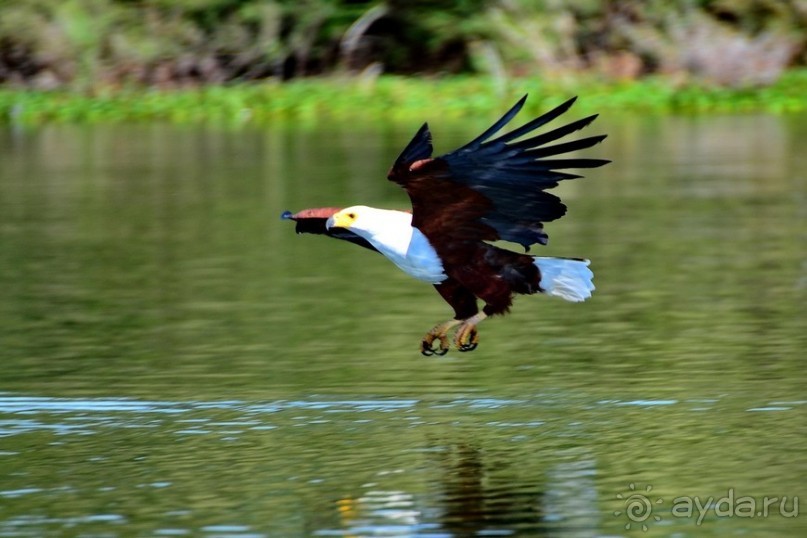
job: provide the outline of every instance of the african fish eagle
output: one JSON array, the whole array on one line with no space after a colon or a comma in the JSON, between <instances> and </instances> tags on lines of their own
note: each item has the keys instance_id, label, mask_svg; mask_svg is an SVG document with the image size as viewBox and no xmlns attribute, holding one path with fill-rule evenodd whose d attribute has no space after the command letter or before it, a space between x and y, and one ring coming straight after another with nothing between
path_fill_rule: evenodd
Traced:
<instances>
[{"instance_id":1,"label":"african fish eagle","mask_svg":"<svg viewBox=\"0 0 807 538\"><path fill-rule=\"evenodd\" d=\"M598 115L593 115L527 138L521 138L564 114L577 98L573 98L537 118L498 137L491 139L519 112L527 98L526 94L499 120L465 146L439 157L432 157L431 135L427 123L422 126L391 167L387 178L405 189L412 203L411 212L363 207L305 209L297 213L284 212L282 218L296 221L296 233L322 234L352 242L382 254L406 273L433 286L454 311L455 317L430 329L422 340L420 350L425 355L444 355L449 349L449 332L456 328L454 343L459 351L471 351L478 346L477 324L489 316L508 313L514 294L542 293L575 302L587 300L594 289L588 260L531 256L505 249L488 242L502 240L521 244L528 253L530 245L548 243L543 223L561 218L567 209L558 197L545 191L562 181L582 176L558 170L599 167L611 161L587 158L556 158L566 153L591 147L605 139L605 134L551 145L547 145L589 125ZM485 302L481 312L478 308L477 299Z\"/></svg>"}]
</instances>

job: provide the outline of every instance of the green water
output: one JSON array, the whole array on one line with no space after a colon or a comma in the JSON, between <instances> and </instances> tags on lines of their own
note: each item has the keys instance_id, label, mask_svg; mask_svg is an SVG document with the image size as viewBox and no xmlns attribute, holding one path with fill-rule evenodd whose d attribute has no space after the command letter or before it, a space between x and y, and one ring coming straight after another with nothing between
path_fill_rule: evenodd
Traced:
<instances>
[{"instance_id":1,"label":"green water","mask_svg":"<svg viewBox=\"0 0 807 538\"><path fill-rule=\"evenodd\" d=\"M611 134L592 154L615 162L557 190L570 207L567 217L549 226L550 245L539 254L591 257L597 288L593 300L579 305L540 297L519 297L511 315L482 323L477 351L428 359L417 353L421 335L451 312L430 286L411 280L378 255L325 237L296 236L281 211L328 205L407 206L405 195L383 179L389 165L422 119L431 119L437 151L451 149L484 127L488 117L448 126L427 114L408 125L280 125L265 129L149 126L52 127L0 133L0 536L730 536L797 536L807 534L803 503L807 505L807 375L805 371L807 336L807 123L802 115L685 118L605 117L590 132ZM685 499L695 499L710 509L686 517ZM651 510L630 512L630 502L648 500ZM763 510L764 497L788 498Z\"/></svg>"}]
</instances>

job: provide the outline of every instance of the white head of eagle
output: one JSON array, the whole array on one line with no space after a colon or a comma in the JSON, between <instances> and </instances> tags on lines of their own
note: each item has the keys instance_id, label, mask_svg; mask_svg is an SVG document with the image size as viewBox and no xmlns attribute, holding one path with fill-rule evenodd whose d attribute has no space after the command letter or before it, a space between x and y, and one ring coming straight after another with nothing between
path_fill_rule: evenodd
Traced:
<instances>
[{"instance_id":1,"label":"white head of eagle","mask_svg":"<svg viewBox=\"0 0 807 538\"><path fill-rule=\"evenodd\" d=\"M364 206L353 206L334 213L326 222L326 229L339 228L346 229L367 240L372 246L389 259L397 266L412 277L434 284L440 283L448 278L443 269L443 265L437 253L428 240L419 230L411 226L412 214L402 211L381 209Z\"/></svg>"}]
</instances>

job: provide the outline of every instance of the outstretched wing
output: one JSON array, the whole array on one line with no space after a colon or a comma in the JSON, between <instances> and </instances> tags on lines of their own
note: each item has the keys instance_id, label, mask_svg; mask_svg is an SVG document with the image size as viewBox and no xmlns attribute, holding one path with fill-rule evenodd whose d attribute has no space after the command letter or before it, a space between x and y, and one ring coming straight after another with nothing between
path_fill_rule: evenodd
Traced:
<instances>
[{"instance_id":1,"label":"outstretched wing","mask_svg":"<svg viewBox=\"0 0 807 538\"><path fill-rule=\"evenodd\" d=\"M598 115L593 115L529 138L522 138L564 114L575 101L575 97L537 118L497 138L492 139L521 109L526 99L526 94L496 123L468 144L443 156L432 158L431 136L427 124L423 125L395 162L388 175L390 180L400 185L407 191L413 206L413 224L434 242L434 238L463 241L501 239L518 243L527 249L535 243L546 244L548 237L543 230L543 223L558 219L566 213L566 207L558 197L545 191L558 185L558 181L582 177L559 170L598 167L611 161L586 158L557 158L561 155L590 147L602 141L607 135L594 136L557 144L550 144L590 124Z\"/></svg>"},{"instance_id":2,"label":"outstretched wing","mask_svg":"<svg viewBox=\"0 0 807 538\"><path fill-rule=\"evenodd\" d=\"M351 242L377 252L377 249L365 239L346 229L342 228L326 228L327 219L342 208L328 207L324 208L314 208L302 210L296 213L289 211L282 212L281 219L296 221L295 229L298 234L307 233L312 234L325 235Z\"/></svg>"}]
</instances>

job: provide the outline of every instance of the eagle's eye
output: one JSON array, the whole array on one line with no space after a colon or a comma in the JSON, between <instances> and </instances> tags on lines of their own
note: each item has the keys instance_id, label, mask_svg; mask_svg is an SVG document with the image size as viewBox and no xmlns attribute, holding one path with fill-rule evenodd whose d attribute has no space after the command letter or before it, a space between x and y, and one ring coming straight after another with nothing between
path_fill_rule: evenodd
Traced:
<instances>
[{"instance_id":1,"label":"eagle's eye","mask_svg":"<svg viewBox=\"0 0 807 538\"><path fill-rule=\"evenodd\" d=\"M349 213L348 216L351 220L354 220L356 217L355 213Z\"/></svg>"}]
</instances>

